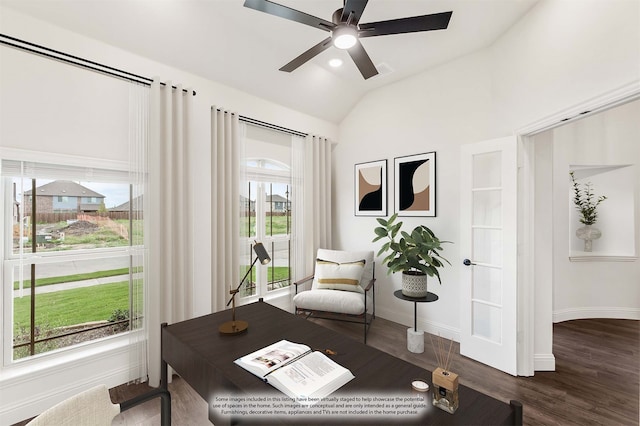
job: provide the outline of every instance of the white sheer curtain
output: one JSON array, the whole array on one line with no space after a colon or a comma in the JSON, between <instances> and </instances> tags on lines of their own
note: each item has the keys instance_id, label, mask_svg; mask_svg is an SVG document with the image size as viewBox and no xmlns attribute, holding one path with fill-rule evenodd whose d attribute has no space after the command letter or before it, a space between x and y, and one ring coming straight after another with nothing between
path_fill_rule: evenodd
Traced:
<instances>
[{"instance_id":1,"label":"white sheer curtain","mask_svg":"<svg viewBox=\"0 0 640 426\"><path fill-rule=\"evenodd\" d=\"M305 138L297 136L292 136L292 200L293 220L292 230L294 265L294 280L302 278L312 273L315 259L315 254L318 248L332 248L331 203L332 196L331 187L331 143L326 138L310 135Z\"/></svg>"},{"instance_id":2,"label":"white sheer curtain","mask_svg":"<svg viewBox=\"0 0 640 426\"><path fill-rule=\"evenodd\" d=\"M211 300L211 306L214 312L225 308L231 287L237 285L240 268L239 264L240 210L240 192L239 183L241 166L240 162L241 144L242 138L240 134L239 116L235 114L213 106L211 112L211 157L212 200L211 213L212 245L211 273L212 277Z\"/></svg>"},{"instance_id":3,"label":"white sheer curtain","mask_svg":"<svg viewBox=\"0 0 640 426\"><path fill-rule=\"evenodd\" d=\"M155 80L151 85L150 102L149 156L148 173L148 190L144 200L149 214L145 221L145 238L149 248L148 316L149 348L149 385L158 387L160 376L160 323L165 322L172 323L190 318L193 311L193 214L194 208L192 197L193 184L190 179L189 152L191 129L192 91L184 92L179 84L175 90L168 81L165 87Z\"/></svg>"},{"instance_id":4,"label":"white sheer curtain","mask_svg":"<svg viewBox=\"0 0 640 426\"><path fill-rule=\"evenodd\" d=\"M140 328L140 332L129 333L131 349L131 361L132 377L138 380L145 380L148 375L146 334L142 332L146 309L145 302L148 296L147 289L149 268L148 263L148 252L144 241L134 229L141 220L144 224L145 213L144 202L144 195L147 185L148 157L149 105L149 87L137 84L131 84L129 91L129 159L130 207L129 211L131 230L130 244L132 248L130 259L130 269L132 276L132 287L130 293L130 315L133 330Z\"/></svg>"}]
</instances>

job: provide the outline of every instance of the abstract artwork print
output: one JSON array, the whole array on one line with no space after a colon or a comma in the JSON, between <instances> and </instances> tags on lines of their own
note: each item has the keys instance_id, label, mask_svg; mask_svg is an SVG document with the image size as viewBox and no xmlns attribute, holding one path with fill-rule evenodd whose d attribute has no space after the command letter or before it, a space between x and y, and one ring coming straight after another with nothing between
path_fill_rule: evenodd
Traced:
<instances>
[{"instance_id":1,"label":"abstract artwork print","mask_svg":"<svg viewBox=\"0 0 640 426\"><path fill-rule=\"evenodd\" d=\"M387 160L381 160L372 162L355 164L355 216L387 216Z\"/></svg>"},{"instance_id":2,"label":"abstract artwork print","mask_svg":"<svg viewBox=\"0 0 640 426\"><path fill-rule=\"evenodd\" d=\"M436 165L435 152L395 158L395 206L396 212L401 216L436 216L435 203L435 194L436 190L435 179L435 171Z\"/></svg>"}]
</instances>

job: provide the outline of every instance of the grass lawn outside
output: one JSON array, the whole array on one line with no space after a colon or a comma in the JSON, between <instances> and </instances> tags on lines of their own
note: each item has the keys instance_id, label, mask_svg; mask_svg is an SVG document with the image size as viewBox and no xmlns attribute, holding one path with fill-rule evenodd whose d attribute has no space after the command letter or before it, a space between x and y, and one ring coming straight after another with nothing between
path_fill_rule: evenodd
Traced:
<instances>
[{"instance_id":1,"label":"grass lawn outside","mask_svg":"<svg viewBox=\"0 0 640 426\"><path fill-rule=\"evenodd\" d=\"M58 291L51 293L36 295L36 326L49 329L80 324L88 322L108 320L115 309L129 310L129 281L115 283L105 284L82 288ZM30 311L31 295L20 298L14 298L14 335L19 334L21 329L30 329Z\"/></svg>"},{"instance_id":2,"label":"grass lawn outside","mask_svg":"<svg viewBox=\"0 0 640 426\"><path fill-rule=\"evenodd\" d=\"M82 281L92 279L103 278L129 274L129 268L121 268L116 269L69 275L43 278L37 278L35 285L36 287L49 285ZM31 283L30 280L23 280L23 288L30 288ZM15 290L19 289L19 281L15 281L12 288ZM141 272L142 268L140 267L136 267L133 272Z\"/></svg>"},{"instance_id":3,"label":"grass lawn outside","mask_svg":"<svg viewBox=\"0 0 640 426\"><path fill-rule=\"evenodd\" d=\"M116 309L124 310L129 309L128 281L106 284L74 289L64 290L42 294L36 296L36 324L49 329L74 325L89 322L107 320ZM36 286L41 286L102 277L125 275L129 272L128 268L117 269L83 274L45 278L36 280ZM14 333L18 333L21 328L29 329L30 303L31 295L22 297L14 299ZM268 273L269 280L275 282L287 280L289 276L289 267L270 267ZM255 281L255 268L252 272L251 281ZM14 289L18 289L18 282L14 282ZM31 285L27 280L25 286Z\"/></svg>"},{"instance_id":4,"label":"grass lawn outside","mask_svg":"<svg viewBox=\"0 0 640 426\"><path fill-rule=\"evenodd\" d=\"M284 235L291 232L291 216L267 216L265 225L266 229L265 235L269 236L280 235ZM241 237L256 236L256 216L244 216L240 218L240 231Z\"/></svg>"},{"instance_id":5,"label":"grass lawn outside","mask_svg":"<svg viewBox=\"0 0 640 426\"><path fill-rule=\"evenodd\" d=\"M93 322L108 321L115 313L129 310L129 267L107 270L35 279L36 287L76 282L99 278L123 276L119 282L37 294L35 298L35 313L36 339L59 335L67 331L72 327ZM73 250L74 244L83 249L87 246L98 247L130 244L127 240L104 228L94 229L85 235L72 236L67 233L63 241L56 241L42 251ZM13 298L13 322L14 344L20 344L29 341L31 295ZM267 271L270 289L289 285L289 267L270 264ZM36 353L44 352L77 343L79 338L85 341L100 337L87 335L86 337L61 338L37 344ZM267 217L270 235L285 234L291 217L282 216ZM134 242L142 240L142 221L134 221L131 236ZM22 347L15 350L14 359L29 356L27 348ZM138 285L136 291L140 297L133 300L141 302L142 285ZM22 288L29 288L31 284L30 280L24 280ZM245 225L252 219L251 223L255 228L255 218L246 218ZM243 277L249 265L244 265L241 269ZM19 280L12 283L15 290L19 288ZM255 282L255 268L249 281ZM142 267L137 267L133 272L140 272ZM246 290L251 287L250 283L245 283ZM115 221L127 225L128 221Z\"/></svg>"}]
</instances>

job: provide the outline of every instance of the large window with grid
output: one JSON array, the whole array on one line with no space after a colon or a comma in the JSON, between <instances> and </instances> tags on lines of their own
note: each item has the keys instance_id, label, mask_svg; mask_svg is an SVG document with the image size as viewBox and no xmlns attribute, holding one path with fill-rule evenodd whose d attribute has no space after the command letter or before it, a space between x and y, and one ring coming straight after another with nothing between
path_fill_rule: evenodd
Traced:
<instances>
[{"instance_id":1,"label":"large window with grid","mask_svg":"<svg viewBox=\"0 0 640 426\"><path fill-rule=\"evenodd\" d=\"M2 282L3 290L4 363L10 363L108 338L140 328L142 316L143 220L142 196L131 182L127 171L8 160L2 160L1 166L4 228Z\"/></svg>"}]
</instances>

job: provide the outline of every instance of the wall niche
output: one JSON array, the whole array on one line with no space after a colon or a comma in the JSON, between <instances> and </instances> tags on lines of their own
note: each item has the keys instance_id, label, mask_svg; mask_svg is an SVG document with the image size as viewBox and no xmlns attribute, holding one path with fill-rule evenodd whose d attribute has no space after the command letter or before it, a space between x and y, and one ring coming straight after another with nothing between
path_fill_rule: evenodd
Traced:
<instances>
[{"instance_id":1,"label":"wall niche","mask_svg":"<svg viewBox=\"0 0 640 426\"><path fill-rule=\"evenodd\" d=\"M595 201L601 195L608 197L597 206L597 222L592 226L602 232L599 238L592 240L592 251L585 251L585 241L576 235L576 231L584 226L580 221L581 215L574 202L574 188L571 184L568 198L570 217L569 237L570 241L570 261L577 261L632 261L637 259L636 248L637 229L635 229L635 180L636 172L633 165L579 165L575 164L569 166L569 172L573 172L575 180L583 189L590 182Z\"/></svg>"}]
</instances>

